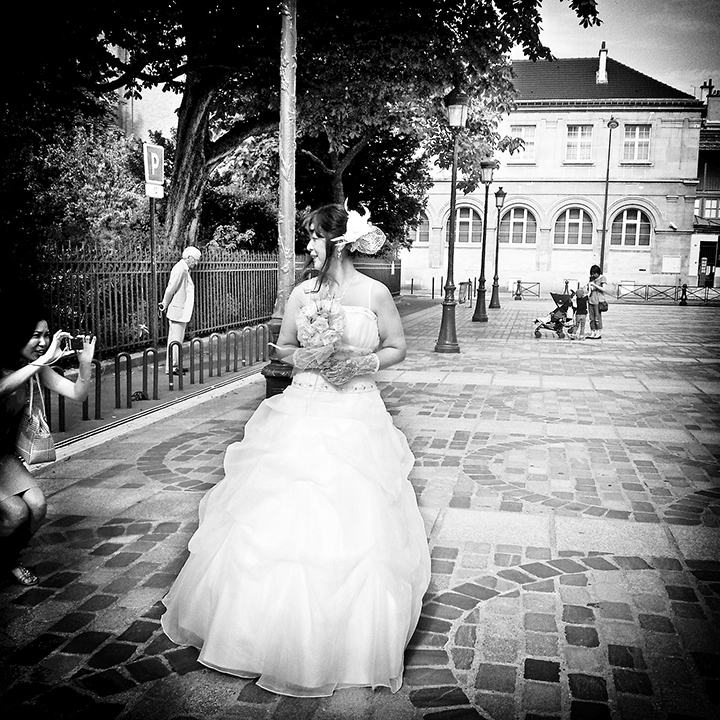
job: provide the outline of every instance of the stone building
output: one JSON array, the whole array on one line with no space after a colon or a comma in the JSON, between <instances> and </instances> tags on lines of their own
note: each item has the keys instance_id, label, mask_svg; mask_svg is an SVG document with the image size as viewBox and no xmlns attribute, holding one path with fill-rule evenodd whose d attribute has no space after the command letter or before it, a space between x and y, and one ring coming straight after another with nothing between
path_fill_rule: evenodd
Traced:
<instances>
[{"instance_id":1,"label":"stone building","mask_svg":"<svg viewBox=\"0 0 720 720\"><path fill-rule=\"evenodd\" d=\"M609 58L604 42L598 57L512 62L519 96L516 109L502 122L500 133L523 138L525 145L521 152L498 154L499 166L489 187L489 217L483 218L486 185L467 195L457 194L454 284L480 277L483 223L487 221L485 273L488 296L493 277L497 244L499 287L507 292L519 278L524 283L538 283L543 295L586 281L591 264L602 264L612 285L697 283L699 252L692 252L701 128L706 110L705 103ZM429 196L425 222L418 228L412 249L402 253L403 286L428 289L433 281L437 292L447 264L447 229L450 200L450 173L439 174ZM501 187L507 194L502 210L496 211L494 194Z\"/></svg>"},{"instance_id":2,"label":"stone building","mask_svg":"<svg viewBox=\"0 0 720 720\"><path fill-rule=\"evenodd\" d=\"M720 278L716 278L716 270L718 263L718 241L720 237L720 95L714 89L711 80L701 87L702 97L707 100L707 110L700 133L700 147L698 169L698 183L695 204L694 234L691 247L691 267L697 267L697 287L719 287Z\"/></svg>"}]
</instances>

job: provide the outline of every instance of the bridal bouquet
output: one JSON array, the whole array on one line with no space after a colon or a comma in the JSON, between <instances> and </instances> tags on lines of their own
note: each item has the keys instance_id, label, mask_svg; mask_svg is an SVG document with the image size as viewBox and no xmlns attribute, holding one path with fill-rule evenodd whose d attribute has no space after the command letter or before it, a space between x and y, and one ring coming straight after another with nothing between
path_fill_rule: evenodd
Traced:
<instances>
[{"instance_id":1,"label":"bridal bouquet","mask_svg":"<svg viewBox=\"0 0 720 720\"><path fill-rule=\"evenodd\" d=\"M345 313L340 302L325 292L302 307L298 314L297 321L297 334L301 347L301 351L295 363L307 367L312 365L318 367L328 360L332 354L340 348L342 334L345 328Z\"/></svg>"}]
</instances>

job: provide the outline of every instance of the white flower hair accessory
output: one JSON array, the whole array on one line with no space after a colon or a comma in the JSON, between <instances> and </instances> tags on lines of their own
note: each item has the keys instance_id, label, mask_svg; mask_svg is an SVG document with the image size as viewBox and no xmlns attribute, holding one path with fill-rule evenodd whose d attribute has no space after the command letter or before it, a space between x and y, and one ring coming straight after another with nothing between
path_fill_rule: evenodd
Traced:
<instances>
[{"instance_id":1,"label":"white flower hair accessory","mask_svg":"<svg viewBox=\"0 0 720 720\"><path fill-rule=\"evenodd\" d=\"M350 251L371 255L375 254L381 249L385 242L386 236L380 229L369 222L370 212L365 206L360 205L364 211L362 215L353 210L348 210L346 201L345 206L348 216L346 231L342 236L331 239L338 249L349 246Z\"/></svg>"}]
</instances>

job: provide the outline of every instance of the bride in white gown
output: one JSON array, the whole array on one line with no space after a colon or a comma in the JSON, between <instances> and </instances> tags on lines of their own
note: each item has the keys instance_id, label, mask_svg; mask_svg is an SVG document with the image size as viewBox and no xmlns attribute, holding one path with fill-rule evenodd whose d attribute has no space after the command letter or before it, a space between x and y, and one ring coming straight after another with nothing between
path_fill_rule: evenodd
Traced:
<instances>
[{"instance_id":1,"label":"bride in white gown","mask_svg":"<svg viewBox=\"0 0 720 720\"><path fill-rule=\"evenodd\" d=\"M264 400L246 426L244 439L227 447L224 479L200 501L200 526L189 543L190 556L166 598L162 626L172 641L200 648L199 661L209 667L241 677L258 677L257 685L272 692L301 697L326 696L345 686L385 686L396 692L402 684L404 650L416 626L430 575L430 561L424 526L408 476L415 460L402 433L394 426L371 375L404 359L406 347L399 315L387 287L355 270L351 257L356 250L372 255L382 244L385 237L359 214L334 205L315 210L304 223L310 234L309 248L318 276L297 286L289 298L278 342L278 356L295 366L293 381L283 394Z\"/></svg>"}]
</instances>

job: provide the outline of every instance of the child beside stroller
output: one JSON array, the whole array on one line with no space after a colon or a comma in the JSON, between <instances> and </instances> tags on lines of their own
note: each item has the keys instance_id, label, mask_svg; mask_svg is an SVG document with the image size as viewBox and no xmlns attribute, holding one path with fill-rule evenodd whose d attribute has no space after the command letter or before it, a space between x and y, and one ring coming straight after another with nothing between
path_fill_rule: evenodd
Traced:
<instances>
[{"instance_id":1,"label":"child beside stroller","mask_svg":"<svg viewBox=\"0 0 720 720\"><path fill-rule=\"evenodd\" d=\"M571 340L579 339L584 341L586 338L585 330L588 311L588 297L585 289L581 285L574 294L573 302L574 310L574 325L568 330L568 334Z\"/></svg>"}]
</instances>

